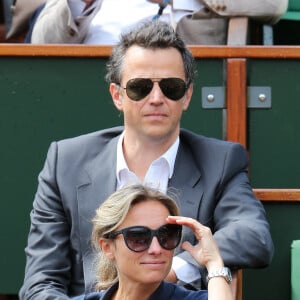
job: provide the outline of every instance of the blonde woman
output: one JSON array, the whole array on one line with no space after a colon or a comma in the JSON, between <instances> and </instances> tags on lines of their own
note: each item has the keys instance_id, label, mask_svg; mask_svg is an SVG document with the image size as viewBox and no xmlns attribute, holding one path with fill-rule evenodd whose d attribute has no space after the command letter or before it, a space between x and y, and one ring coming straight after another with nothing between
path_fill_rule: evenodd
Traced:
<instances>
[{"instance_id":1,"label":"blonde woman","mask_svg":"<svg viewBox=\"0 0 300 300\"><path fill-rule=\"evenodd\" d=\"M230 275L223 273L225 268L216 243L209 228L202 225L192 218L180 217L177 205L172 199L157 190L139 184L125 187L112 194L99 208L93 221L92 240L100 256L99 256L97 292L74 298L78 300L82 299L97 300L122 300L129 299L144 300L148 299L157 300L193 299L204 300L232 300L233 298L230 287ZM171 268L172 260L175 248L180 244L181 238L182 226L186 226L193 231L198 243L193 246L188 242L184 242L181 246L190 253L198 264L206 266L208 273L208 290L188 290L175 284L164 281Z\"/></svg>"}]
</instances>

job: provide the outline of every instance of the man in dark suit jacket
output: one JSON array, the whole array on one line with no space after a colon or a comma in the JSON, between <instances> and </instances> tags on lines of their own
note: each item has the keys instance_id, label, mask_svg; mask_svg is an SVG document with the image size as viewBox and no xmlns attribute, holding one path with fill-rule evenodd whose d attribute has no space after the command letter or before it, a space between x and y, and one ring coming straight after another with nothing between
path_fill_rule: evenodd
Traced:
<instances>
[{"instance_id":1,"label":"man in dark suit jacket","mask_svg":"<svg viewBox=\"0 0 300 300\"><path fill-rule=\"evenodd\" d=\"M179 37L167 23L150 22L142 25L122 37L119 43L114 49L108 63L107 79L110 83L109 89L115 106L124 114L124 127L112 128L57 142L51 144L44 167L39 176L39 183L31 214L31 226L26 250L27 260L25 278L20 293L20 299L64 299L87 292L92 289L95 276L93 265L93 252L90 245L91 221L97 207L116 189L123 185L141 181L155 186L169 193L176 194L182 215L189 216L210 227L218 244L225 264L232 269L263 267L270 263L273 253L273 245L263 206L255 197L249 184L247 171L248 161L245 149L238 144L205 137L180 128L180 123L182 112L188 109L193 91L194 63L193 57ZM173 282L180 280L192 284L198 281L203 272L188 254L179 250L176 256L177 263L171 271L167 279ZM186 230L183 234L183 239L194 243L194 235Z\"/></svg>"}]
</instances>

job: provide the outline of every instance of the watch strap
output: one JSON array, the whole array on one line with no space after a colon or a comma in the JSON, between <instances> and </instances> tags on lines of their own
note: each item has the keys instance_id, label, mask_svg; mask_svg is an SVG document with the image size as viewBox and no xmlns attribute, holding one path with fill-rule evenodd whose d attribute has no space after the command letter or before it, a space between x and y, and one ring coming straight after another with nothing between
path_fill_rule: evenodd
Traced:
<instances>
[{"instance_id":1,"label":"watch strap","mask_svg":"<svg viewBox=\"0 0 300 300\"><path fill-rule=\"evenodd\" d=\"M231 283L232 279L232 277L230 269L226 267L221 267L223 268L216 269L208 273L207 278L207 282L208 284L209 280L215 277L222 277L229 283Z\"/></svg>"}]
</instances>

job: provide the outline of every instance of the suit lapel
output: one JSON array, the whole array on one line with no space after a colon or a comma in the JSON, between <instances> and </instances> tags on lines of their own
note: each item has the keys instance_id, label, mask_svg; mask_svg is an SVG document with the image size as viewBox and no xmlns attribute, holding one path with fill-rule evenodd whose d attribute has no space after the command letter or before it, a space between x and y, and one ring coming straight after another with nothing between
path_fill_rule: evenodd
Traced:
<instances>
[{"instance_id":1,"label":"suit lapel","mask_svg":"<svg viewBox=\"0 0 300 300\"><path fill-rule=\"evenodd\" d=\"M116 161L118 137L115 137L105 146L100 149L97 157L86 167L85 174L81 184L77 188L78 208L79 222L80 244L83 261L83 269L86 286L86 290L90 290L91 286L90 285L94 280L96 278L91 270L93 269L93 254L91 250L91 242L90 240L92 228L92 223L91 221L95 214L95 211L105 199L115 191L116 187L116 177L115 173L116 167Z\"/></svg>"},{"instance_id":2,"label":"suit lapel","mask_svg":"<svg viewBox=\"0 0 300 300\"><path fill-rule=\"evenodd\" d=\"M169 194L175 194L175 198L176 202L178 202L181 214L186 215L198 219L199 208L203 193L203 189L202 184L200 180L201 174L199 167L197 166L192 154L187 145L181 142L178 151L175 163L173 175L169 182Z\"/></svg>"}]
</instances>

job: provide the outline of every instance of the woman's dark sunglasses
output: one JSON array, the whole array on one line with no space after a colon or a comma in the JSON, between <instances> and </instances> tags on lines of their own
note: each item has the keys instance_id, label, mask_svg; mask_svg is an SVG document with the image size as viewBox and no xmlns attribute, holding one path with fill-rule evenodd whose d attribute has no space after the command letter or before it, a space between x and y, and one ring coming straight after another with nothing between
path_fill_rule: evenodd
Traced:
<instances>
[{"instance_id":1,"label":"woman's dark sunglasses","mask_svg":"<svg viewBox=\"0 0 300 300\"><path fill-rule=\"evenodd\" d=\"M122 234L126 245L129 249L135 252L140 252L144 251L149 248L152 242L153 237L156 236L159 243L161 247L167 250L172 250L176 248L180 242L181 238L182 230L182 226L175 224L167 224L162 226L155 230L149 228L144 226L136 226L128 227L118 231L113 232L107 235L107 238L115 238L117 235Z\"/></svg>"},{"instance_id":2,"label":"woman's dark sunglasses","mask_svg":"<svg viewBox=\"0 0 300 300\"><path fill-rule=\"evenodd\" d=\"M184 95L187 89L187 85L186 85L185 81L180 78L152 78L154 79L146 78L135 78L130 80L126 83L126 87L121 87L126 90L127 95L131 100L138 101L143 99L153 90L154 82L158 82L160 88L162 92L165 96L171 100L176 101L180 100Z\"/></svg>"}]
</instances>

